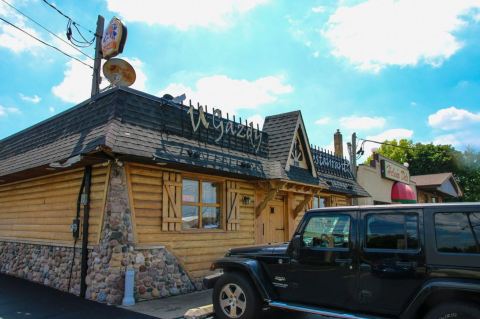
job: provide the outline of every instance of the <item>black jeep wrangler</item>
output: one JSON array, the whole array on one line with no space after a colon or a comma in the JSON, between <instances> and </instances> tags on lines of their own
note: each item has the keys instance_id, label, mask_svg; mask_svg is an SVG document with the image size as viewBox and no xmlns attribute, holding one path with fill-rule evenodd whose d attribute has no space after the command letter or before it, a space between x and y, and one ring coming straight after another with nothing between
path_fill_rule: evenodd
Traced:
<instances>
[{"instance_id":1,"label":"black jeep wrangler","mask_svg":"<svg viewBox=\"0 0 480 319\"><path fill-rule=\"evenodd\" d=\"M338 318L411 318L440 319L480 319L480 203L473 204L431 204L327 208L312 210L306 213L290 243L232 249L224 257L213 264L211 269L220 269L222 273L205 278L205 286L214 287L213 304L217 318L260 318L262 309L278 308Z\"/></svg>"}]
</instances>

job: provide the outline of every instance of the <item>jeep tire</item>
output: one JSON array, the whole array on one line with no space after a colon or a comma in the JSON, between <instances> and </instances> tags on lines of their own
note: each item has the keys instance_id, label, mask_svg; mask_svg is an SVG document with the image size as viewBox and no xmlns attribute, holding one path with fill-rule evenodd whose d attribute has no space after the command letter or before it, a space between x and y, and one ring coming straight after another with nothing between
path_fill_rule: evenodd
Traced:
<instances>
[{"instance_id":1,"label":"jeep tire","mask_svg":"<svg viewBox=\"0 0 480 319\"><path fill-rule=\"evenodd\" d=\"M262 311L260 298L250 279L241 273L233 272L226 272L219 278L214 287L213 294L213 305L216 316L216 318L223 319L249 319L258 318L259 313Z\"/></svg>"},{"instance_id":2,"label":"jeep tire","mask_svg":"<svg viewBox=\"0 0 480 319\"><path fill-rule=\"evenodd\" d=\"M466 303L447 303L442 305L437 306L428 312L424 319L475 319L480 318L480 309L474 305Z\"/></svg>"}]
</instances>

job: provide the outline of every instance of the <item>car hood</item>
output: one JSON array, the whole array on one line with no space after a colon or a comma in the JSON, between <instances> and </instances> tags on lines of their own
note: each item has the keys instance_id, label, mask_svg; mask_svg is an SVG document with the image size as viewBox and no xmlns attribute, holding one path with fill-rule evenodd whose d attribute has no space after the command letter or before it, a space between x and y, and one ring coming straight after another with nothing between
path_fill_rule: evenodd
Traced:
<instances>
[{"instance_id":1,"label":"car hood","mask_svg":"<svg viewBox=\"0 0 480 319\"><path fill-rule=\"evenodd\" d=\"M258 256L285 255L289 243L276 244L262 245L252 246L237 248L230 249L229 254L231 256Z\"/></svg>"}]
</instances>

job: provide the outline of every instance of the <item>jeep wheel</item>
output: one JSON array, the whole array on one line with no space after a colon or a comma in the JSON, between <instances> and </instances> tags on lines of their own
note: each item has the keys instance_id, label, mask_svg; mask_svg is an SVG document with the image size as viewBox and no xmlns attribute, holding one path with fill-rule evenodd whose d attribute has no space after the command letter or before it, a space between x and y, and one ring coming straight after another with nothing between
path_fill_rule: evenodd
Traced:
<instances>
[{"instance_id":1,"label":"jeep wheel","mask_svg":"<svg viewBox=\"0 0 480 319\"><path fill-rule=\"evenodd\" d=\"M241 274L237 273L226 273L221 277L220 277L215 285L213 293L213 305L216 316L220 319L249 319L256 318L261 311L261 304L257 293L250 280Z\"/></svg>"},{"instance_id":2,"label":"jeep wheel","mask_svg":"<svg viewBox=\"0 0 480 319\"><path fill-rule=\"evenodd\" d=\"M449 303L435 307L430 311L427 314L424 318L425 319L476 319L480 318L480 309L474 305L463 303Z\"/></svg>"}]
</instances>

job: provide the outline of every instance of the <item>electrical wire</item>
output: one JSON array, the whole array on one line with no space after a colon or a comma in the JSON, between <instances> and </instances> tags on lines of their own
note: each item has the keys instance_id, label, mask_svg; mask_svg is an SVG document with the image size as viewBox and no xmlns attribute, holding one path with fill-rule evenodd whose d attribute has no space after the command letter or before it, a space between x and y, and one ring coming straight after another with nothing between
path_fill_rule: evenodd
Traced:
<instances>
[{"instance_id":1,"label":"electrical wire","mask_svg":"<svg viewBox=\"0 0 480 319\"><path fill-rule=\"evenodd\" d=\"M43 2L56 11L61 15L67 19L72 21L74 25L78 26L82 28L88 32L95 36L100 36L102 35L97 35L96 33L85 27L79 24L72 19L72 18L65 14L59 9L54 5L45 0L42 0Z\"/></svg>"},{"instance_id":2,"label":"electrical wire","mask_svg":"<svg viewBox=\"0 0 480 319\"><path fill-rule=\"evenodd\" d=\"M70 58L75 60L80 63L92 69L94 68L90 65L73 56L50 44L40 39L26 31L12 23L1 17L0 16L0 20L4 22L34 39L47 46L58 51L59 52Z\"/></svg>"},{"instance_id":3,"label":"electrical wire","mask_svg":"<svg viewBox=\"0 0 480 319\"><path fill-rule=\"evenodd\" d=\"M29 16L24 13L20 10L11 4L4 0L0 0L1 1L22 15L43 29L58 39L71 47L83 55L91 59L91 60L95 60L92 57L85 53L76 46L66 41L53 32L48 29L38 22Z\"/></svg>"}]
</instances>

